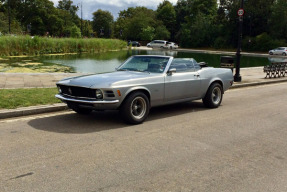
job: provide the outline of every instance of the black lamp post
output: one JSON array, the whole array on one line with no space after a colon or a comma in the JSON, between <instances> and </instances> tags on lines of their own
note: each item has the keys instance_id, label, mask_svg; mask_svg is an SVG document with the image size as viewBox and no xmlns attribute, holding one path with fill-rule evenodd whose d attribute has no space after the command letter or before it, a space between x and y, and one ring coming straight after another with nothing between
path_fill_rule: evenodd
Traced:
<instances>
[{"instance_id":1,"label":"black lamp post","mask_svg":"<svg viewBox=\"0 0 287 192\"><path fill-rule=\"evenodd\" d=\"M244 11L243 8L243 0L241 0L240 7L239 11L238 9L239 23L238 40L238 44L236 56L236 72L234 77L234 81L237 82L241 82L242 79L240 75L240 62L241 52L242 36L243 20Z\"/></svg>"}]
</instances>

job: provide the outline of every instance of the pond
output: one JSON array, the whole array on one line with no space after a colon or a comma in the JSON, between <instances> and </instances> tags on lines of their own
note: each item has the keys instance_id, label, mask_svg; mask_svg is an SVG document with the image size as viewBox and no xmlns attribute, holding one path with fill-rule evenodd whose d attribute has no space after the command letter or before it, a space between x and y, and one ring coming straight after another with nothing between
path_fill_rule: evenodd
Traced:
<instances>
[{"instance_id":1,"label":"pond","mask_svg":"<svg viewBox=\"0 0 287 192\"><path fill-rule=\"evenodd\" d=\"M101 53L91 54L81 54L59 55L55 55L32 57L11 57L4 59L0 59L0 72L12 72L27 73L38 72L42 73L57 72L62 72L97 73L101 73L113 71L123 62L129 57L133 55L162 55L171 56L179 58L193 58L199 62L204 61L210 66L216 67L220 67L220 60L221 54L197 53L186 52L166 50L125 50L121 51L114 51ZM263 66L269 64L270 58L266 57L242 56L241 59L241 68Z\"/></svg>"}]
</instances>

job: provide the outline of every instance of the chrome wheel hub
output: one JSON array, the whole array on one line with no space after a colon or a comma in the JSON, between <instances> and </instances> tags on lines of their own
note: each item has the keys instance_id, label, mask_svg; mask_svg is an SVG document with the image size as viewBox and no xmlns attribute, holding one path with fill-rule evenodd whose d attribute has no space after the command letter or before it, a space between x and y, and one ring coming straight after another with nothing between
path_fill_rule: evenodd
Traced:
<instances>
[{"instance_id":1,"label":"chrome wheel hub","mask_svg":"<svg viewBox=\"0 0 287 192\"><path fill-rule=\"evenodd\" d=\"M221 90L219 87L215 87L212 92L212 100L214 104L216 104L220 103L222 95Z\"/></svg>"},{"instance_id":2,"label":"chrome wheel hub","mask_svg":"<svg viewBox=\"0 0 287 192\"><path fill-rule=\"evenodd\" d=\"M146 101L141 97L137 97L132 101L131 108L131 114L132 114L134 118L139 119L141 119L146 114L147 104L146 106Z\"/></svg>"}]
</instances>

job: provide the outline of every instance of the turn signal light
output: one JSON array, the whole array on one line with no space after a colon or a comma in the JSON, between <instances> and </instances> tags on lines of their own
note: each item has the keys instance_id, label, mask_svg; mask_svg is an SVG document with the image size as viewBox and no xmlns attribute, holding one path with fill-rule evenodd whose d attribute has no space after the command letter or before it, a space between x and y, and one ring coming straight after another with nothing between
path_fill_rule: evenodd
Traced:
<instances>
[{"instance_id":1,"label":"turn signal light","mask_svg":"<svg viewBox=\"0 0 287 192\"><path fill-rule=\"evenodd\" d=\"M117 90L118 96L121 96L121 94L120 90Z\"/></svg>"}]
</instances>

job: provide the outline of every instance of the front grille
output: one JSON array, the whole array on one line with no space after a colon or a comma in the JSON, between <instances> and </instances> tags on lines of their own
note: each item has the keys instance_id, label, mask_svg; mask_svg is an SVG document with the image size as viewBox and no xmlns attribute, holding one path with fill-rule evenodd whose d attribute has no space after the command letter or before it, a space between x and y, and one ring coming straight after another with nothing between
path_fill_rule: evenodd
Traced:
<instances>
[{"instance_id":1,"label":"front grille","mask_svg":"<svg viewBox=\"0 0 287 192\"><path fill-rule=\"evenodd\" d=\"M92 98L96 98L95 90L93 89L80 87L66 86L62 85L58 85L62 91L62 94L68 95L76 97L81 97Z\"/></svg>"}]
</instances>

